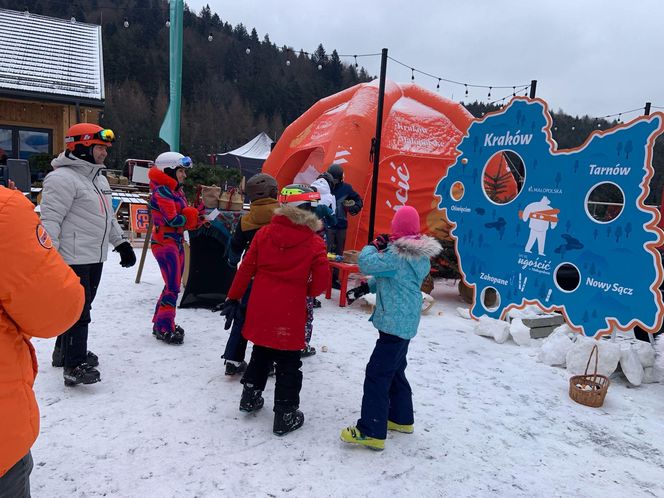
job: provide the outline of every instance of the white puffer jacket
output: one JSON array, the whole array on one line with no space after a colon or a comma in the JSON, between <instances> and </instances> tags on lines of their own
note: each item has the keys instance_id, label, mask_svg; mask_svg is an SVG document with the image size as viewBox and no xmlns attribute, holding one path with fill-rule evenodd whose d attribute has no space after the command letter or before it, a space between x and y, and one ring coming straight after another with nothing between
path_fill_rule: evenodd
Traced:
<instances>
[{"instance_id":1,"label":"white puffer jacket","mask_svg":"<svg viewBox=\"0 0 664 498\"><path fill-rule=\"evenodd\" d=\"M108 243L115 247L127 240L113 213L111 191L106 177L100 174L103 165L93 164L63 152L52 161L53 171L48 174L44 181L40 208L42 223L65 262L71 265L99 263L107 259Z\"/></svg>"}]
</instances>

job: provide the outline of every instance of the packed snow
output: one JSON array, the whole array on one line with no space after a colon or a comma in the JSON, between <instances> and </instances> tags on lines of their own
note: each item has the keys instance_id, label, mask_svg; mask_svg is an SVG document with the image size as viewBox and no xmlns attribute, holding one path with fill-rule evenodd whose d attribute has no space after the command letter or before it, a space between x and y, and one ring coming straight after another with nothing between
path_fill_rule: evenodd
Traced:
<instances>
[{"instance_id":1,"label":"packed snow","mask_svg":"<svg viewBox=\"0 0 664 498\"><path fill-rule=\"evenodd\" d=\"M511 328L491 329L504 343L475 334L477 322L470 320L453 281L436 281L434 307L422 317L418 335L411 341L407 374L414 392L415 434L388 434L385 452L374 452L339 441L341 428L355 423L359 415L365 366L378 335L359 303L340 309L337 292L315 312L313 343L319 354L304 359L301 407L306 417L304 427L282 438L272 435L273 378L267 383L265 408L253 415L238 412L241 386L237 377L225 377L221 355L227 336L221 317L204 309L177 310L177 321L186 329L185 344L171 347L151 337L151 316L163 283L156 263L149 253L141 284L134 283L137 268L123 269L111 253L94 306L88 347L100 356L101 384L64 388L61 370L49 366L53 340L34 340L41 368L35 387L41 409L41 435L32 449L35 465L31 480L34 497L88 497L327 496L418 497L537 496L613 497L664 496L664 437L662 433L664 383L631 386L620 372L615 372L603 407L595 409L576 404L568 397L569 371L537 361L543 340L528 341L531 347L520 347L508 338ZM557 336L571 343L563 331Z\"/></svg>"}]
</instances>

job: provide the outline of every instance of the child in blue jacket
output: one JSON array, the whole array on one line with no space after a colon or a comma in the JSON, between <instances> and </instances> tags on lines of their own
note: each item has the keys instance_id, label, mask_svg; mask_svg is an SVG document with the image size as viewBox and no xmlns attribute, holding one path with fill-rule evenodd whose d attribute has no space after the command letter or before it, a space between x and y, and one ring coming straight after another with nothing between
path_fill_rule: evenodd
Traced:
<instances>
[{"instance_id":1,"label":"child in blue jacket","mask_svg":"<svg viewBox=\"0 0 664 498\"><path fill-rule=\"evenodd\" d=\"M370 291L376 293L376 307L370 319L379 332L379 337L366 369L361 414L356 426L347 427L341 433L341 439L346 442L365 446L375 450L383 450L388 429L412 434L414 421L411 389L405 374L409 342L416 334L419 323L422 303L421 284L430 271L430 258L441 252L441 246L434 238L420 234L420 217L412 206L403 206L393 215L391 236L381 235L361 251L358 262L361 272L372 277L363 285L364 289L356 289L355 296Z\"/></svg>"}]
</instances>

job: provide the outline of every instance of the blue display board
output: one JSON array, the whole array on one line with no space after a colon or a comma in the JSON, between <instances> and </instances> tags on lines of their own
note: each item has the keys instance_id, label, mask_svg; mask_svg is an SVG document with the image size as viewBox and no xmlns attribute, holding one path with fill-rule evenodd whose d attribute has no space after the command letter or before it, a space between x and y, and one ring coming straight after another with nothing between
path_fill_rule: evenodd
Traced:
<instances>
[{"instance_id":1,"label":"blue display board","mask_svg":"<svg viewBox=\"0 0 664 498\"><path fill-rule=\"evenodd\" d=\"M657 249L664 237L656 225L659 216L657 210L644 204L653 172L651 163L654 140L664 129L664 117L657 113L608 130L593 133L583 145L575 149L558 151L551 134L551 118L545 102L538 99L515 98L502 110L473 123L458 148L460 155L436 188L439 204L455 227L451 233L456 239L461 272L468 284L475 287L475 299L470 313L475 317L485 315L501 319L509 309L535 303L546 311L560 310L572 328L589 336L607 333L614 327L625 330L637 324L648 330L659 329L664 313L664 305L658 288L662 280L662 265Z\"/></svg>"}]
</instances>

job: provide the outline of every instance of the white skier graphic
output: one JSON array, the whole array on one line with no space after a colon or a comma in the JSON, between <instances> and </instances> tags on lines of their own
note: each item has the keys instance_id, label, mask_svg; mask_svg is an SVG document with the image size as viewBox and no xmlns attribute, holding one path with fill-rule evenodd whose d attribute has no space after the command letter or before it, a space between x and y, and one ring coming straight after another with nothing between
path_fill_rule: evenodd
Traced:
<instances>
[{"instance_id":1,"label":"white skier graphic","mask_svg":"<svg viewBox=\"0 0 664 498\"><path fill-rule=\"evenodd\" d=\"M538 255L545 256L544 250L546 237L546 233L549 228L553 229L557 226L558 219L557 215L561 210L551 208L549 199L544 195L541 200L528 204L520 214L522 221L529 222L530 234L524 250L529 253L537 240L538 248Z\"/></svg>"}]
</instances>

